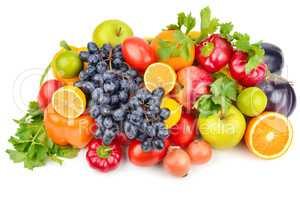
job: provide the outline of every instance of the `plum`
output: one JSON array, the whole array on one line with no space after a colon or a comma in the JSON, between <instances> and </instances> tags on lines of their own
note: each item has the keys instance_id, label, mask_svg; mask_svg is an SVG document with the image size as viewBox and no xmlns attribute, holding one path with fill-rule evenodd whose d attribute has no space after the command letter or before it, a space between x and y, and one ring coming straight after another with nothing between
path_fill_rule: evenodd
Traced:
<instances>
[{"instance_id":1,"label":"plum","mask_svg":"<svg viewBox=\"0 0 300 200\"><path fill-rule=\"evenodd\" d=\"M270 43L262 43L262 48L265 50L264 63L268 65L268 68L272 74L273 73L280 75L284 66L284 58L281 49L275 45Z\"/></svg>"},{"instance_id":2,"label":"plum","mask_svg":"<svg viewBox=\"0 0 300 200\"><path fill-rule=\"evenodd\" d=\"M278 112L283 114L287 116L291 115L295 108L296 104L296 97L295 92L293 88L288 81L278 75L272 74L266 80L259 85L259 86L265 93L267 95L268 101L266 109L268 111Z\"/></svg>"}]
</instances>

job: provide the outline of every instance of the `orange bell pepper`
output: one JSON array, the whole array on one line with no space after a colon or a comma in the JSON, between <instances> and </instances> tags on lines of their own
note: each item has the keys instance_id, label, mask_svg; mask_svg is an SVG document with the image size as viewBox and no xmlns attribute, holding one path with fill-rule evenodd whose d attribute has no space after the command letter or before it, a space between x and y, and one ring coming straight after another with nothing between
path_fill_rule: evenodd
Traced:
<instances>
[{"instance_id":1,"label":"orange bell pepper","mask_svg":"<svg viewBox=\"0 0 300 200\"><path fill-rule=\"evenodd\" d=\"M53 107L51 103L47 107L44 112L44 123L47 134L50 139L56 144L62 145L66 145L70 144L74 147L81 148L85 147L90 141L93 137L93 134L96 129L96 125L94 119L87 114L84 114L79 117L75 119L68 119L63 117L56 112Z\"/></svg>"}]
</instances>

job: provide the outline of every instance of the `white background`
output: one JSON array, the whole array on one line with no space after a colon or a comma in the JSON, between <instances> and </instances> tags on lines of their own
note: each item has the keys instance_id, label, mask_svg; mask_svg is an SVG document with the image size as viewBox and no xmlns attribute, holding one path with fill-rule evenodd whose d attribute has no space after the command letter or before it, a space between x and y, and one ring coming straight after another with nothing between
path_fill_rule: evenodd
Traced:
<instances>
[{"instance_id":1,"label":"white background","mask_svg":"<svg viewBox=\"0 0 300 200\"><path fill-rule=\"evenodd\" d=\"M283 49L288 67L288 79L294 83L295 90L300 94L299 63L299 7L297 1L273 1L251 0L244 1L216 0L211 1L193 0L128 1L99 0L93 1L86 0L76 1L53 0L49 1L34 0L3 0L0 4L0 26L1 110L0 119L1 123L0 140L0 199L85 199L179 199L299 199L300 164L299 121L299 106L291 118L295 131L293 143L288 153L281 158L271 161L260 160L252 155L242 146L231 150L221 151L214 151L212 160L206 165L193 167L189 175L185 178L180 179L169 176L160 167L146 168L135 167L130 162L124 162L119 169L108 174L101 174L89 168L85 160L83 151L75 160L68 160L61 166L51 163L44 167L31 171L23 168L22 164L17 165L12 163L4 151L9 147L7 140L15 131L16 126L11 119L21 117L28 101L33 99L37 96L39 74L43 68L47 66L53 55L59 49L58 42L63 39L77 46L84 46L91 38L92 32L96 25L105 19L114 18L122 19L132 27L137 36L152 36L156 34L166 25L176 21L176 14L180 11L191 12L199 18L199 9L209 4L215 16L225 21L232 21L235 25L237 30L248 33L256 40L262 40L275 43Z\"/></svg>"}]
</instances>

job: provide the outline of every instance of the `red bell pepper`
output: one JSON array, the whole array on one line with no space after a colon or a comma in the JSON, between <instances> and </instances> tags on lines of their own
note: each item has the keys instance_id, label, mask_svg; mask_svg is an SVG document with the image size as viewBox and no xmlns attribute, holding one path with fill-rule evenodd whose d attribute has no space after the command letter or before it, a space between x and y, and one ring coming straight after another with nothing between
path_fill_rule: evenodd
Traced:
<instances>
[{"instance_id":1,"label":"red bell pepper","mask_svg":"<svg viewBox=\"0 0 300 200\"><path fill-rule=\"evenodd\" d=\"M233 48L230 42L227 41L227 39L223 38L218 34L214 34L204 40L198 45L197 44L195 54L199 65L203 67L207 72L213 73L218 71L224 67L230 62L233 52Z\"/></svg>"},{"instance_id":2,"label":"red bell pepper","mask_svg":"<svg viewBox=\"0 0 300 200\"><path fill-rule=\"evenodd\" d=\"M102 172L108 172L118 167L122 158L122 149L119 143L114 142L109 145L104 145L101 139L93 139L89 144L87 148L88 148L86 155L86 158L88 162L91 167L98 170Z\"/></svg>"}]
</instances>

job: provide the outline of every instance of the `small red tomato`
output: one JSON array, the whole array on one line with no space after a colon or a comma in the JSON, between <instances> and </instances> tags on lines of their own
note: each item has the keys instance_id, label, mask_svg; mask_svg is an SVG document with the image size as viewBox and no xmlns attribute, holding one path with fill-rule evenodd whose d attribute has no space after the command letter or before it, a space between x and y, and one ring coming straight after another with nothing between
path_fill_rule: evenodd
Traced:
<instances>
[{"instance_id":1,"label":"small red tomato","mask_svg":"<svg viewBox=\"0 0 300 200\"><path fill-rule=\"evenodd\" d=\"M94 139L89 143L88 148L86 155L86 158L88 162L91 167L98 170L102 172L108 172L118 167L122 158L122 149L120 145L121 144L114 143L114 142L109 145L104 145L100 139Z\"/></svg>"},{"instance_id":2,"label":"small red tomato","mask_svg":"<svg viewBox=\"0 0 300 200\"><path fill-rule=\"evenodd\" d=\"M186 150L190 157L193 164L203 164L207 162L211 159L212 153L212 149L210 145L204 141L202 140L196 140L189 144L189 145L187 149Z\"/></svg>"},{"instance_id":3,"label":"small red tomato","mask_svg":"<svg viewBox=\"0 0 300 200\"><path fill-rule=\"evenodd\" d=\"M170 140L174 145L182 147L185 147L191 143L194 139L196 135L196 126L197 122L196 121L191 114L183 113L180 120L176 125L171 128Z\"/></svg>"},{"instance_id":4,"label":"small red tomato","mask_svg":"<svg viewBox=\"0 0 300 200\"><path fill-rule=\"evenodd\" d=\"M243 86L247 87L254 86L262 82L265 78L267 68L266 64L262 63L257 66L253 69L247 75L246 70L246 66L249 57L247 53L239 51L235 51L233 55L232 59L229 66L231 76L240 84Z\"/></svg>"},{"instance_id":5,"label":"small red tomato","mask_svg":"<svg viewBox=\"0 0 300 200\"><path fill-rule=\"evenodd\" d=\"M151 64L155 62L156 62L156 56L154 50L150 48L150 47L147 42L143 39L136 37L130 37L126 39L125 39L123 43L122 44L122 53L125 60L131 67L141 72L145 71L146 68Z\"/></svg>"},{"instance_id":6,"label":"small red tomato","mask_svg":"<svg viewBox=\"0 0 300 200\"><path fill-rule=\"evenodd\" d=\"M170 147L167 154L164 159L163 162L163 166L165 170L174 176L181 177L182 177L186 176L190 169L191 163L190 157L189 156L184 150L179 147Z\"/></svg>"},{"instance_id":7,"label":"small red tomato","mask_svg":"<svg viewBox=\"0 0 300 200\"><path fill-rule=\"evenodd\" d=\"M167 150L169 146L169 141L167 140L165 140L165 146L162 150L158 151L159 150L154 150L147 152L142 151L141 142L135 140L130 143L128 150L128 156L130 161L134 164L138 166L152 166L157 164L163 159L167 152Z\"/></svg>"},{"instance_id":8,"label":"small red tomato","mask_svg":"<svg viewBox=\"0 0 300 200\"><path fill-rule=\"evenodd\" d=\"M49 80L44 83L43 84L40 89L39 91L38 98L38 102L39 106L43 111L46 108L51 101L51 100L53 93L61 87L63 86L63 83L61 81L57 80L53 79L55 80Z\"/></svg>"}]
</instances>

